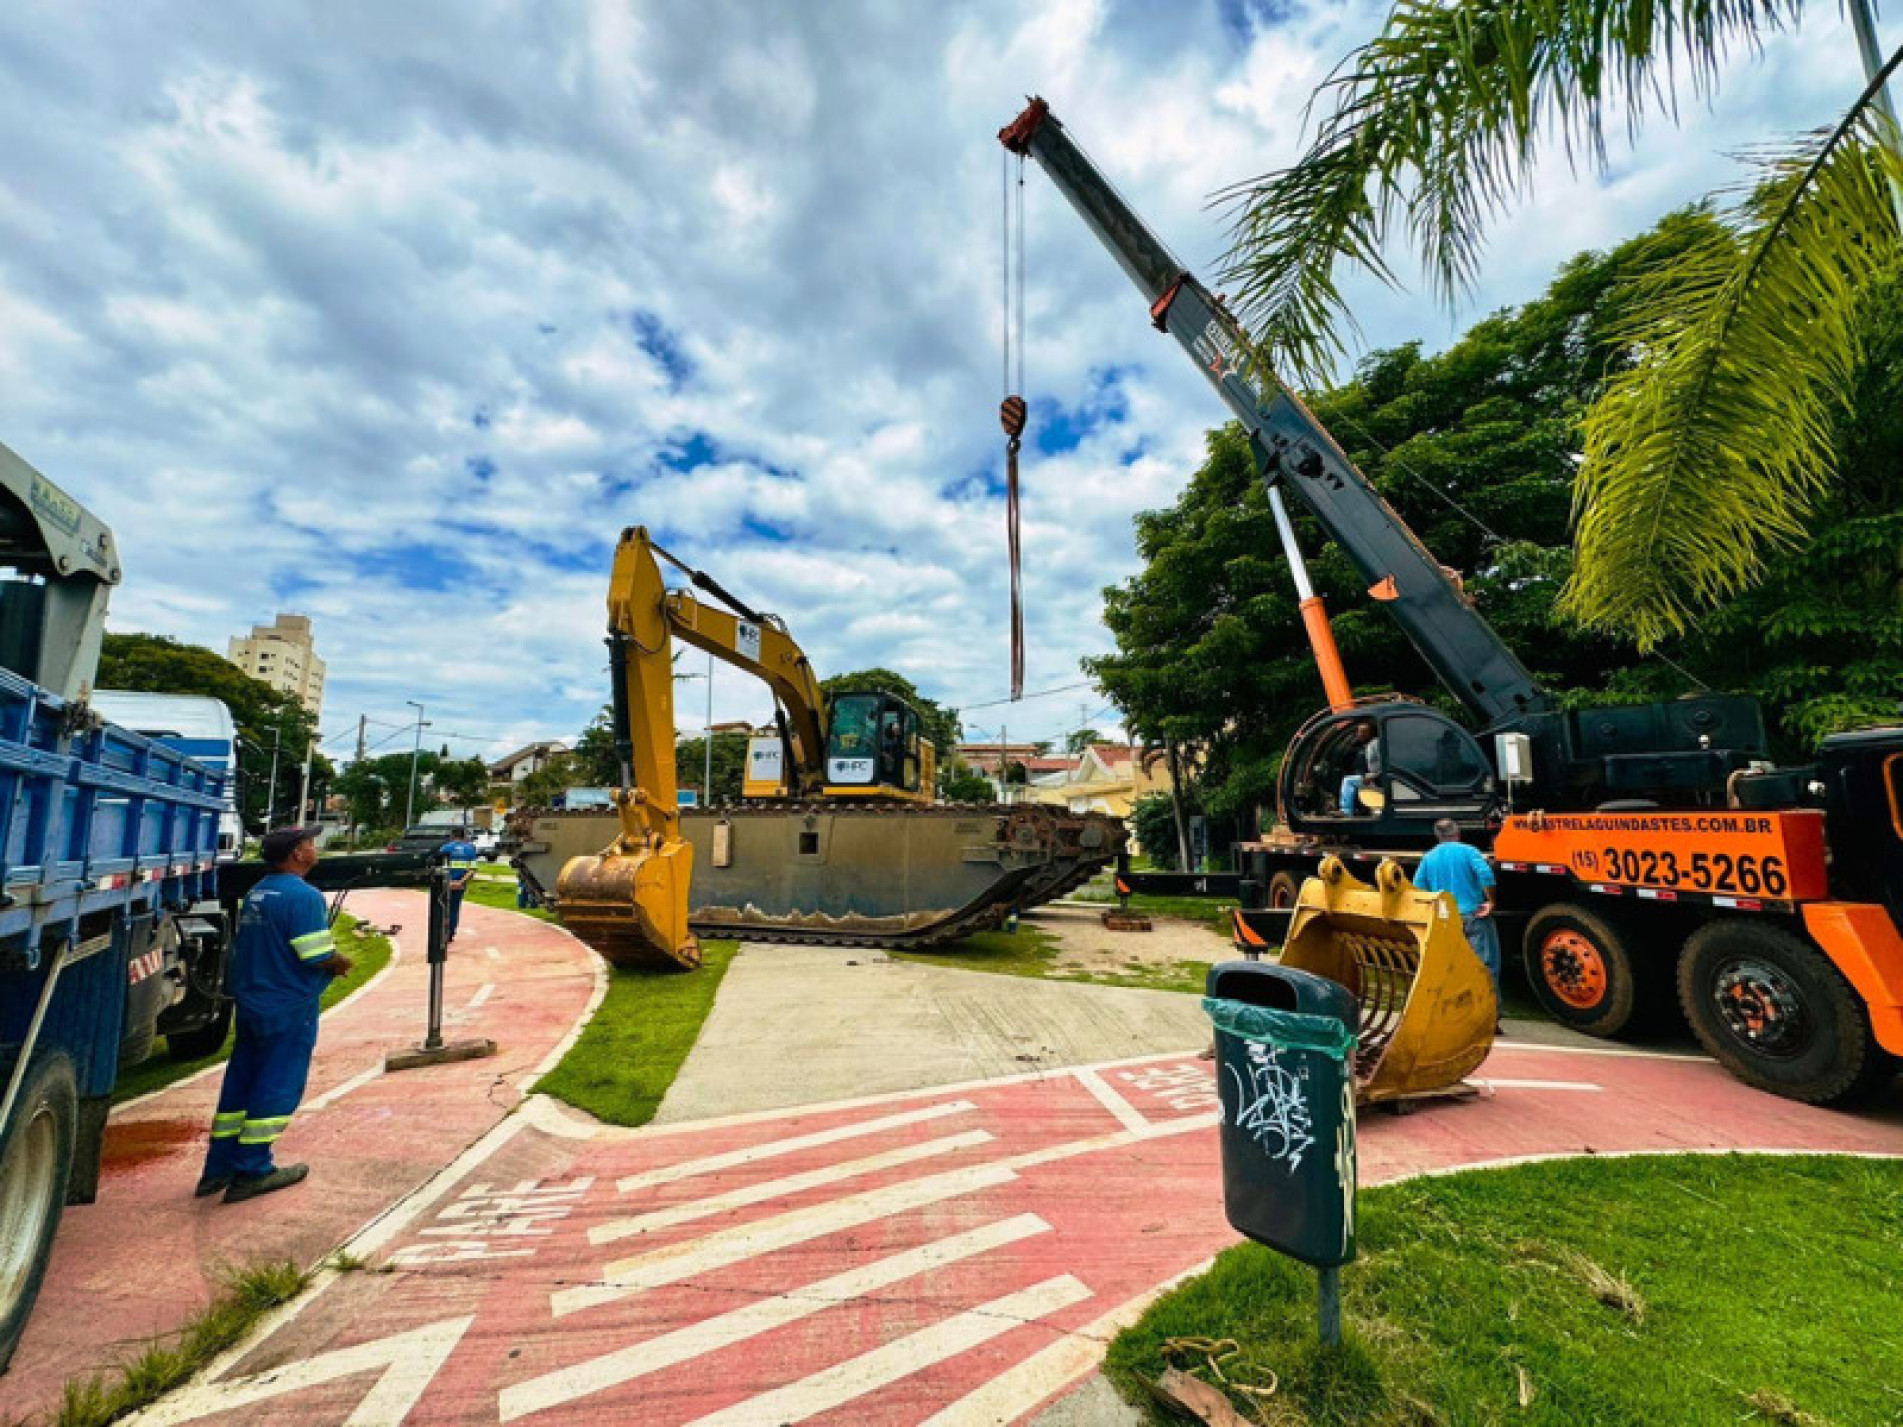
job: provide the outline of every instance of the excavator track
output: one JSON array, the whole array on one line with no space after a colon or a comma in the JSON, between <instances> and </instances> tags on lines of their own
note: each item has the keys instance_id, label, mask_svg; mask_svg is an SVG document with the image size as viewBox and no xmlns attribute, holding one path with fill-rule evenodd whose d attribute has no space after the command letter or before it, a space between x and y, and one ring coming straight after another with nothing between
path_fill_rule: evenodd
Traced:
<instances>
[{"instance_id":1,"label":"excavator track","mask_svg":"<svg viewBox=\"0 0 1903 1427\"><path fill-rule=\"evenodd\" d=\"M1082 884L1115 860L1127 837L1121 820L1099 812L1078 814L1047 805L909 804L887 800L737 801L683 817L683 835L695 844L694 896L687 923L695 936L774 945L825 945L926 952L999 925L1009 916L1043 904ZM598 853L616 835L613 812L526 809L510 818L512 861L537 897L616 966L682 967L686 959L661 958L620 909L593 903L567 911L553 892L562 866L570 857Z\"/></svg>"}]
</instances>

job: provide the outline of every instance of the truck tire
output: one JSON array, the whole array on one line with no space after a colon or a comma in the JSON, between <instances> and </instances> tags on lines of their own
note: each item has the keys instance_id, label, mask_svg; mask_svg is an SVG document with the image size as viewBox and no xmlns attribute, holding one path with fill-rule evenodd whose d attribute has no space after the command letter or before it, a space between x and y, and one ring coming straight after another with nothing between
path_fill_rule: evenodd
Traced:
<instances>
[{"instance_id":1,"label":"truck tire","mask_svg":"<svg viewBox=\"0 0 1903 1427\"><path fill-rule=\"evenodd\" d=\"M1817 947L1777 925L1736 917L1709 922L1690 937L1680 962L1678 980L1682 1008L1701 1045L1722 1065L1745 1084L1806 1103L1832 1104L1854 1099L1877 1088L1896 1072L1896 1062L1876 1045L1866 1010L1850 985Z\"/></svg>"},{"instance_id":2,"label":"truck tire","mask_svg":"<svg viewBox=\"0 0 1903 1427\"><path fill-rule=\"evenodd\" d=\"M1540 908L1528 921L1523 940L1523 964L1529 984L1544 1009L1559 1022L1589 1035L1615 1038L1633 1026L1640 1008L1639 978L1625 930L1603 914L1578 903L1562 902Z\"/></svg>"},{"instance_id":3,"label":"truck tire","mask_svg":"<svg viewBox=\"0 0 1903 1427\"><path fill-rule=\"evenodd\" d=\"M22 1084L10 1126L0 1128L0 1372L4 1372L23 1333L43 1279L66 1198L72 1165L78 1112L76 1077L71 1060L64 1052L50 1051L37 1055Z\"/></svg>"},{"instance_id":4,"label":"truck tire","mask_svg":"<svg viewBox=\"0 0 1903 1427\"><path fill-rule=\"evenodd\" d=\"M227 999L221 1001L211 1019L192 1029L167 1033L166 1039L170 1058L179 1061L190 1061L212 1055L222 1049L229 1033L233 1015L233 1002Z\"/></svg>"},{"instance_id":5,"label":"truck tire","mask_svg":"<svg viewBox=\"0 0 1903 1427\"><path fill-rule=\"evenodd\" d=\"M1303 879L1294 872L1287 869L1275 872L1269 881L1266 894L1266 906L1271 909L1293 908L1298 898Z\"/></svg>"}]
</instances>

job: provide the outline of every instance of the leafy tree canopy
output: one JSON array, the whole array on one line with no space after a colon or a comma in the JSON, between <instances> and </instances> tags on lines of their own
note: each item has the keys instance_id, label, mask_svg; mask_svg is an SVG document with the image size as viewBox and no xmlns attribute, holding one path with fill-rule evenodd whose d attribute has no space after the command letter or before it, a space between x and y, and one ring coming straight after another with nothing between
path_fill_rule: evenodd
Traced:
<instances>
[{"instance_id":1,"label":"leafy tree canopy","mask_svg":"<svg viewBox=\"0 0 1903 1427\"><path fill-rule=\"evenodd\" d=\"M211 650L159 635L105 633L96 684L101 689L200 696L219 699L230 710L239 735L251 745L239 748L241 813L248 826L259 827L269 805L289 817L298 796L304 752L317 738L317 722L295 697L275 690ZM319 798L332 783L335 768L321 752L312 757L312 793ZM279 751L275 800L270 785L270 752L275 738Z\"/></svg>"}]
</instances>

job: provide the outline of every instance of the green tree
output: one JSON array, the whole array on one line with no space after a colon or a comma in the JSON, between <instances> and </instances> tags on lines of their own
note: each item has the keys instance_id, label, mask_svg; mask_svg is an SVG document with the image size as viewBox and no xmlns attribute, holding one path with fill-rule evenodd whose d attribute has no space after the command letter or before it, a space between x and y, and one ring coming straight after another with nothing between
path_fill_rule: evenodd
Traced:
<instances>
[{"instance_id":1,"label":"green tree","mask_svg":"<svg viewBox=\"0 0 1903 1427\"><path fill-rule=\"evenodd\" d=\"M940 795L943 801L965 803L989 803L995 801L995 791L990 780L962 761L955 758L947 761L941 782Z\"/></svg>"},{"instance_id":2,"label":"green tree","mask_svg":"<svg viewBox=\"0 0 1903 1427\"><path fill-rule=\"evenodd\" d=\"M473 807L487 802L489 779L487 765L479 758L470 757L461 759L440 759L431 779L432 790L441 801L457 807Z\"/></svg>"},{"instance_id":3,"label":"green tree","mask_svg":"<svg viewBox=\"0 0 1903 1427\"><path fill-rule=\"evenodd\" d=\"M1863 367L1861 302L1898 261L1892 190L1903 177L1895 130L1875 99L1903 49L1830 126L1754 156L1755 182L1700 238L1635 281L1621 333L1634 361L1599 394L1583 432L1584 463L1575 487L1578 551L1565 609L1586 624L1633 634L1644 647L1678 634L1764 577L1777 556L1799 546L1840 471L1835 433ZM1380 34L1337 65L1323 90L1331 104L1295 165L1236 186L1237 238L1223 274L1269 368L1276 359L1313 381L1342 349L1347 317L1336 269L1355 264L1393 281L1384 251L1403 234L1419 248L1435 286L1449 299L1470 289L1481 267L1486 221L1527 192L1537 152L1556 134L1573 162L1604 168L1606 115L1636 127L1655 108L1672 114L1682 97L1713 98L1727 59L1793 23L1808 7L1800 0L1455 0L1394 6Z\"/></svg>"},{"instance_id":4,"label":"green tree","mask_svg":"<svg viewBox=\"0 0 1903 1427\"><path fill-rule=\"evenodd\" d=\"M305 751L317 742L317 723L296 698L273 689L212 651L156 634L105 634L96 683L102 689L201 696L219 699L230 711L240 739L240 812L248 828L260 829L268 806L283 817L294 816ZM318 799L333 785L335 769L328 758L319 751L312 756L312 791ZM275 797L270 778L271 749L275 740L278 751Z\"/></svg>"},{"instance_id":5,"label":"green tree","mask_svg":"<svg viewBox=\"0 0 1903 1427\"><path fill-rule=\"evenodd\" d=\"M1091 745L1105 741L1103 735L1093 728L1084 728L1071 732L1066 739L1066 752L1073 755L1080 754Z\"/></svg>"},{"instance_id":6,"label":"green tree","mask_svg":"<svg viewBox=\"0 0 1903 1427\"><path fill-rule=\"evenodd\" d=\"M545 807L553 804L556 797L572 786L601 786L587 781L585 767L573 753L563 752L554 754L542 766L514 785L515 805L522 807Z\"/></svg>"},{"instance_id":7,"label":"green tree","mask_svg":"<svg viewBox=\"0 0 1903 1427\"><path fill-rule=\"evenodd\" d=\"M604 706L577 739L574 754L582 769L585 786L615 786L623 781L620 761L614 749L612 707Z\"/></svg>"},{"instance_id":8,"label":"green tree","mask_svg":"<svg viewBox=\"0 0 1903 1427\"><path fill-rule=\"evenodd\" d=\"M875 667L831 677L821 681L821 690L828 695L844 692L886 692L896 694L912 705L919 713L922 731L933 743L941 763L948 761L961 737L961 724L955 712L920 694L911 681L891 670Z\"/></svg>"},{"instance_id":9,"label":"green tree","mask_svg":"<svg viewBox=\"0 0 1903 1427\"><path fill-rule=\"evenodd\" d=\"M740 732L727 732L713 735L712 787L710 796L703 796L703 803L736 800L742 796L747 760L748 735ZM706 738L698 737L677 742L675 751L677 780L680 786L700 789L706 774Z\"/></svg>"}]
</instances>

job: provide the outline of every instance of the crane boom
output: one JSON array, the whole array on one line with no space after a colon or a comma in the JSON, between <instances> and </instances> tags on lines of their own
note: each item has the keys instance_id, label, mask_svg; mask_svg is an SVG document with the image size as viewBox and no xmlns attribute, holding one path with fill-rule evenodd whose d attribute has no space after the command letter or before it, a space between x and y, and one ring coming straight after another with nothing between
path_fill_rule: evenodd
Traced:
<instances>
[{"instance_id":1,"label":"crane boom","mask_svg":"<svg viewBox=\"0 0 1903 1427\"><path fill-rule=\"evenodd\" d=\"M1144 295L1156 326L1174 337L1200 368L1246 431L1271 502L1279 505L1278 489L1292 490L1342 548L1419 652L1457 700L1484 726L1501 726L1552 708L1552 701L1423 545L1338 446L1321 422L1252 355L1255 347L1234 317L1139 218L1039 98L998 135L1008 150L1035 159ZM1317 648L1326 678L1327 655Z\"/></svg>"}]
</instances>

